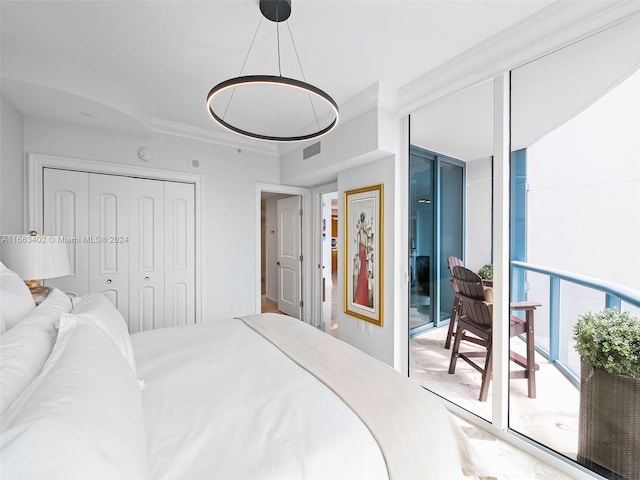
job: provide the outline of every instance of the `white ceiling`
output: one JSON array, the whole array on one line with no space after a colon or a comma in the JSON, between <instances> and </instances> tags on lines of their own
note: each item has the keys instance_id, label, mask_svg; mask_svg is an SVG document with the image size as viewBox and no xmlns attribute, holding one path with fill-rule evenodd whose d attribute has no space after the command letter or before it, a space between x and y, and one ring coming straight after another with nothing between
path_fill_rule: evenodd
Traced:
<instances>
[{"instance_id":1,"label":"white ceiling","mask_svg":"<svg viewBox=\"0 0 640 480\"><path fill-rule=\"evenodd\" d=\"M242 74L278 74L277 25L261 17L258 0L160 1L0 1L1 93L26 115L138 135L148 135L151 131L180 132L199 138L236 138L211 121L205 105L207 93L216 83L239 75L253 38L257 34ZM534 45L583 23L574 17L581 10L603 25L620 15L619 10L634 11L635 19L572 47L516 70L513 123L514 146L522 148L567 120L639 67L639 2L614 1L486 0L292 0L292 16L280 29L281 74L302 80L296 49L307 81L329 93L345 112L359 94L377 84L379 101L394 110L397 93L462 60L483 71L477 59L478 45L493 49L497 55L509 56L510 31L522 31ZM491 83L482 83L429 104L412 115L412 143L467 161L492 155L493 93ZM227 120L247 114L249 127L267 134L282 131L300 134L314 122L305 102L287 124L285 120L297 98L283 98L270 90L262 98L234 96ZM544 28L542 18L563 18L565 27L553 32ZM560 78L564 87L555 86Z\"/></svg>"},{"instance_id":2,"label":"white ceiling","mask_svg":"<svg viewBox=\"0 0 640 480\"><path fill-rule=\"evenodd\" d=\"M206 95L215 84L238 74L261 19L257 0L209 1L0 1L2 56L2 94L25 114L137 134L148 132L152 125L169 125L223 132L209 117L205 107ZM550 1L434 1L292 0L292 15L288 21L306 80L329 93L341 105L376 82L392 95L402 86L549 5ZM275 24L264 19L242 74L278 74ZM287 27L280 27L282 75L301 79ZM277 118L282 117L279 105L274 108Z\"/></svg>"},{"instance_id":3,"label":"white ceiling","mask_svg":"<svg viewBox=\"0 0 640 480\"><path fill-rule=\"evenodd\" d=\"M512 150L517 150L529 147L546 135L575 117L619 84L631 76L639 76L640 67L640 15L514 69L511 75L511 120L510 129ZM494 103L492 82L486 82L433 102L411 114L411 143L466 162L493 156L493 113Z\"/></svg>"}]
</instances>

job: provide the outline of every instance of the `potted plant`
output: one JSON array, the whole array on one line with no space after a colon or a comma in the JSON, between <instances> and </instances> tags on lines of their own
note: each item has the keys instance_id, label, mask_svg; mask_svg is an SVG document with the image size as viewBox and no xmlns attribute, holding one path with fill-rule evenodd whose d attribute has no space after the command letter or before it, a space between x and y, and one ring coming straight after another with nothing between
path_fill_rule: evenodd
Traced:
<instances>
[{"instance_id":1,"label":"potted plant","mask_svg":"<svg viewBox=\"0 0 640 480\"><path fill-rule=\"evenodd\" d=\"M484 280L492 281L493 279L493 265L491 264L486 264L478 270L478 275Z\"/></svg>"},{"instance_id":2,"label":"potted plant","mask_svg":"<svg viewBox=\"0 0 640 480\"><path fill-rule=\"evenodd\" d=\"M486 264L478 270L478 275L482 279L482 283L484 287L493 287L493 264ZM491 292L491 296L487 299L493 302L493 296Z\"/></svg>"},{"instance_id":3,"label":"potted plant","mask_svg":"<svg viewBox=\"0 0 640 480\"><path fill-rule=\"evenodd\" d=\"M575 347L581 358L581 370L578 461L589 468L609 478L622 479L640 479L640 462L637 457L640 450L640 320L626 312L621 312L616 309L606 309L600 312L581 315L574 329L576 343Z\"/></svg>"}]
</instances>

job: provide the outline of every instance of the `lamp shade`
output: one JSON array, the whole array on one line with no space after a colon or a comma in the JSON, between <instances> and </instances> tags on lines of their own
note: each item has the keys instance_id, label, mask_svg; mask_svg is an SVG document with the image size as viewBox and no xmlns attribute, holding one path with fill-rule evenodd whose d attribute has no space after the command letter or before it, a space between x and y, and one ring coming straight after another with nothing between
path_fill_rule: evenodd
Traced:
<instances>
[{"instance_id":1,"label":"lamp shade","mask_svg":"<svg viewBox=\"0 0 640 480\"><path fill-rule=\"evenodd\" d=\"M0 242L0 257L5 266L16 273L24 280L54 278L72 274L68 245L65 241L65 237L42 235L33 236L29 235L2 235Z\"/></svg>"}]
</instances>

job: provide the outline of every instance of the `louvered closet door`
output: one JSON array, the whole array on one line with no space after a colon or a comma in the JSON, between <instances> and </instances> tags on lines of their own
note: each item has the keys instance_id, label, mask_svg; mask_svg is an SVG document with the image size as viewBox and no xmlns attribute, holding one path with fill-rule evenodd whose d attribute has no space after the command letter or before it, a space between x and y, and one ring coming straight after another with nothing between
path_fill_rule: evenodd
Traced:
<instances>
[{"instance_id":1,"label":"louvered closet door","mask_svg":"<svg viewBox=\"0 0 640 480\"><path fill-rule=\"evenodd\" d=\"M89 173L52 169L48 168L43 171L44 178L43 201L43 233L49 235L60 235L67 238L73 275L59 278L46 280L45 284L52 287L56 287L65 292L79 296L89 292L89 245L88 241L89 229L88 199Z\"/></svg>"},{"instance_id":2,"label":"louvered closet door","mask_svg":"<svg viewBox=\"0 0 640 480\"><path fill-rule=\"evenodd\" d=\"M129 316L129 245L127 241L129 233L129 184L130 178L112 175L93 174L89 175L89 233L91 241L89 245L89 288L91 292L101 292L116 306L126 320Z\"/></svg>"},{"instance_id":3,"label":"louvered closet door","mask_svg":"<svg viewBox=\"0 0 640 480\"><path fill-rule=\"evenodd\" d=\"M165 182L161 181L132 178L130 184L129 199L130 203L129 222L130 297L129 314L129 329L131 333L157 328L165 326L165 270L164 219L165 203L164 196Z\"/></svg>"},{"instance_id":4,"label":"louvered closet door","mask_svg":"<svg viewBox=\"0 0 640 480\"><path fill-rule=\"evenodd\" d=\"M165 326L174 326L195 323L195 194L195 188L193 184L189 184L173 182L165 182Z\"/></svg>"}]
</instances>

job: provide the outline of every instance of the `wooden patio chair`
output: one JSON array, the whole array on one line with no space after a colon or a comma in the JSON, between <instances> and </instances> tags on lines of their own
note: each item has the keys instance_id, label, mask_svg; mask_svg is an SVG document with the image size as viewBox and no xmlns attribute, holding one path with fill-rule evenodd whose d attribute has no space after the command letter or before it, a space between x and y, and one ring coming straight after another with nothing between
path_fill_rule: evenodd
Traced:
<instances>
[{"instance_id":1,"label":"wooden patio chair","mask_svg":"<svg viewBox=\"0 0 640 480\"><path fill-rule=\"evenodd\" d=\"M458 318L454 344L451 354L449 373L454 374L458 357L462 359L482 374L482 378L479 397L479 401L486 401L491 377L492 361L492 320L493 308L492 299L485 293L490 291L483 286L482 280L476 273L462 266L452 266L452 273L457 289L456 296L459 300L461 305L461 312ZM513 337L522 334L527 334L527 358L511 351L510 359L525 370L511 372L511 378L529 378L529 396L535 399L535 371L539 368L534 361L533 343L533 316L528 316L526 321L510 314L510 325L509 336ZM481 350L460 352L461 341L469 341L484 348ZM521 303L513 308L532 311L537 304ZM474 361L475 358L485 358L483 363Z\"/></svg>"},{"instance_id":2,"label":"wooden patio chair","mask_svg":"<svg viewBox=\"0 0 640 480\"><path fill-rule=\"evenodd\" d=\"M445 348L449 349L450 347L455 328L456 321L457 317L460 313L460 309L461 305L459 300L456 295L454 299L450 322L449 324L447 336L445 342ZM455 266L464 266L463 262L460 258L453 256L447 256L447 265L450 272L452 272L452 268ZM458 293L458 289L452 276L449 282L454 292L454 295Z\"/></svg>"},{"instance_id":3,"label":"wooden patio chair","mask_svg":"<svg viewBox=\"0 0 640 480\"><path fill-rule=\"evenodd\" d=\"M452 339L455 333L455 327L457 318L461 313L462 306L458 298L454 296L454 301L449 325L444 347L448 350L450 348ZM447 259L448 268L451 273L453 266L464 266L463 262L460 258L453 256L449 256ZM482 283L485 289L485 291L493 286L493 281L482 279ZM452 277L449 281L455 295L458 291L455 281Z\"/></svg>"}]
</instances>

